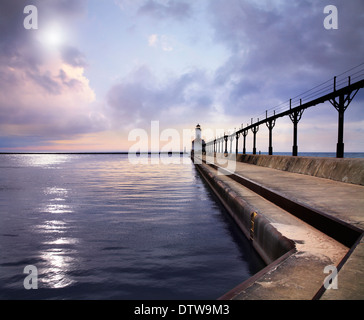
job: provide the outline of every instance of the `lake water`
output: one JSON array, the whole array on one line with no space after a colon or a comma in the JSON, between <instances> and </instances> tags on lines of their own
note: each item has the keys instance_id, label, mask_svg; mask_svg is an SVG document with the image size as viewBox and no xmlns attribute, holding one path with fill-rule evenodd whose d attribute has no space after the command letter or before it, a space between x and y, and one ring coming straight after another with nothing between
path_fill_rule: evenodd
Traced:
<instances>
[{"instance_id":1,"label":"lake water","mask_svg":"<svg viewBox=\"0 0 364 320\"><path fill-rule=\"evenodd\" d=\"M168 300L185 299L216 299L263 268L264 264L201 179L190 160L177 157L169 158L169 164L147 158L148 164L131 164L126 155L77 155L73 154L51 155L2 155L0 157L0 299L164 299ZM38 290L27 290L23 287L27 274L23 273L26 266L36 266L38 273Z\"/></svg>"}]
</instances>

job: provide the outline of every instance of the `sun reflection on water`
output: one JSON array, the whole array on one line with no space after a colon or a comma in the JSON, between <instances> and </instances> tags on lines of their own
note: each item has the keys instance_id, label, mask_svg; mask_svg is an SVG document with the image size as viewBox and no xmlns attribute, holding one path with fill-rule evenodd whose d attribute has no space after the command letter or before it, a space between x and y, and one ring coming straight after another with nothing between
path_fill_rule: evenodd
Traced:
<instances>
[{"instance_id":1,"label":"sun reflection on water","mask_svg":"<svg viewBox=\"0 0 364 320\"><path fill-rule=\"evenodd\" d=\"M43 205L42 211L48 213L58 214L69 213L73 213L73 208L69 205L64 203L67 199L69 191L70 190L64 189L66 188L52 187L48 187L44 189L44 193L46 196L50 198L44 206Z\"/></svg>"},{"instance_id":2,"label":"sun reflection on water","mask_svg":"<svg viewBox=\"0 0 364 320\"><path fill-rule=\"evenodd\" d=\"M24 165L32 167L37 167L48 168L68 162L72 159L73 155L63 154L25 154L27 155L22 155L22 157L20 158Z\"/></svg>"},{"instance_id":3,"label":"sun reflection on water","mask_svg":"<svg viewBox=\"0 0 364 320\"><path fill-rule=\"evenodd\" d=\"M44 224L37 227L37 230L42 233L49 234L53 233L54 234L61 234L65 233L68 229L68 227L66 223L62 221L46 221Z\"/></svg>"},{"instance_id":4,"label":"sun reflection on water","mask_svg":"<svg viewBox=\"0 0 364 320\"><path fill-rule=\"evenodd\" d=\"M43 286L50 288L65 288L77 282L70 275L71 271L77 269L77 261L79 240L72 237L67 237L70 228L66 222L54 220L45 221L44 225L39 227L40 230L48 234L47 239L43 242L42 247L44 248L40 253L40 258L44 261L44 265L41 267L40 274L42 274L40 281L42 281Z\"/></svg>"},{"instance_id":5,"label":"sun reflection on water","mask_svg":"<svg viewBox=\"0 0 364 320\"><path fill-rule=\"evenodd\" d=\"M56 214L71 213L73 212L70 206L66 205L56 204L48 204L44 209L45 212Z\"/></svg>"},{"instance_id":6,"label":"sun reflection on water","mask_svg":"<svg viewBox=\"0 0 364 320\"><path fill-rule=\"evenodd\" d=\"M64 288L71 285L75 282L68 274L72 269L72 267L75 263L75 259L71 255L70 249L65 250L63 249L54 248L50 249L42 253L41 258L45 260L46 264L44 270L42 270L43 278L42 276L42 281L45 286L53 288ZM71 250L75 253L77 251Z\"/></svg>"},{"instance_id":7,"label":"sun reflection on water","mask_svg":"<svg viewBox=\"0 0 364 320\"><path fill-rule=\"evenodd\" d=\"M73 205L69 205L70 194L71 190L63 187L55 186L43 187L44 201L40 209L42 213L56 215L55 218L50 218L37 228L39 232L47 234L42 244L42 250L39 255L44 262L41 272L43 276L41 281L45 287L52 288L64 288L70 286L76 282L70 275L77 265L78 247L79 243L78 239L72 237L70 233L72 229L67 218L69 214L74 213Z\"/></svg>"}]
</instances>

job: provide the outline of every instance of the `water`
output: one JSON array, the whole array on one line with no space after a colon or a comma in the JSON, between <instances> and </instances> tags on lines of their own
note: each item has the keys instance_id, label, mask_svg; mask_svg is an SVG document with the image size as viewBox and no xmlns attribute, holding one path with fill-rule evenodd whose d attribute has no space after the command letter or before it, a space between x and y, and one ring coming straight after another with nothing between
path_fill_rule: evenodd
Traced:
<instances>
[{"instance_id":1,"label":"water","mask_svg":"<svg viewBox=\"0 0 364 320\"><path fill-rule=\"evenodd\" d=\"M152 164L149 157L147 165L131 164L126 155L0 155L0 299L199 299L216 299L264 267L263 263L221 207L202 180L188 159L183 163L180 157L173 158L173 164ZM38 290L24 290L24 267L34 265L38 271Z\"/></svg>"}]
</instances>

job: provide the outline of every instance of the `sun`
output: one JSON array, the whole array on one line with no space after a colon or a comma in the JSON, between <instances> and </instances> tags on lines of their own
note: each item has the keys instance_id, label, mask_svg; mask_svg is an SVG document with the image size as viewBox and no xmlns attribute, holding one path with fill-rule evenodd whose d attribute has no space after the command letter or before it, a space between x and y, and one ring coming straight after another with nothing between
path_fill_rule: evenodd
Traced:
<instances>
[{"instance_id":1,"label":"sun","mask_svg":"<svg viewBox=\"0 0 364 320\"><path fill-rule=\"evenodd\" d=\"M62 45L65 41L65 32L62 27L56 24L55 24L45 27L39 34L39 40L45 47L52 48L56 48Z\"/></svg>"}]
</instances>

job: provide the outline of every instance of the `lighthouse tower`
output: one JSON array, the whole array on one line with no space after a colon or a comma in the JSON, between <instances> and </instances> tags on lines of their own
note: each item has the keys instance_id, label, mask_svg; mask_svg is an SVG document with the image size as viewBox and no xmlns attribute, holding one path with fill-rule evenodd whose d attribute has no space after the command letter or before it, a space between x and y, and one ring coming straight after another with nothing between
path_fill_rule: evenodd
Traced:
<instances>
[{"instance_id":1,"label":"lighthouse tower","mask_svg":"<svg viewBox=\"0 0 364 320\"><path fill-rule=\"evenodd\" d=\"M201 141L202 140L201 137L201 127L199 124L196 126L195 133L195 138L197 141Z\"/></svg>"},{"instance_id":2,"label":"lighthouse tower","mask_svg":"<svg viewBox=\"0 0 364 320\"><path fill-rule=\"evenodd\" d=\"M195 129L195 140L192 141L192 153L206 154L204 153L206 153L205 148L206 148L206 144L204 140L202 138L201 130L201 126L198 124Z\"/></svg>"}]
</instances>

